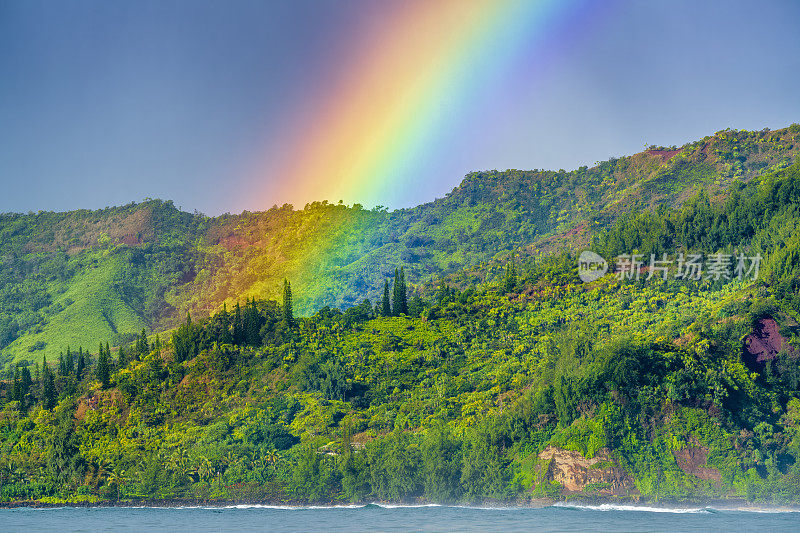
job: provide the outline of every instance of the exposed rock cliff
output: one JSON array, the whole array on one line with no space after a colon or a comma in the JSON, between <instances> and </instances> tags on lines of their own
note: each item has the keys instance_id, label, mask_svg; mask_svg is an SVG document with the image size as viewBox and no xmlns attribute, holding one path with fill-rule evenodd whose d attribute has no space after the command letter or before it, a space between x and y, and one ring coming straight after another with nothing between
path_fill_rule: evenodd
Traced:
<instances>
[{"instance_id":1,"label":"exposed rock cliff","mask_svg":"<svg viewBox=\"0 0 800 533\"><path fill-rule=\"evenodd\" d=\"M546 475L546 479L560 483L565 492L593 492L600 495L630 496L638 494L633 481L627 472L613 461L608 450L603 449L590 459L585 458L581 453L549 446L538 455L541 460L549 463Z\"/></svg>"}]
</instances>

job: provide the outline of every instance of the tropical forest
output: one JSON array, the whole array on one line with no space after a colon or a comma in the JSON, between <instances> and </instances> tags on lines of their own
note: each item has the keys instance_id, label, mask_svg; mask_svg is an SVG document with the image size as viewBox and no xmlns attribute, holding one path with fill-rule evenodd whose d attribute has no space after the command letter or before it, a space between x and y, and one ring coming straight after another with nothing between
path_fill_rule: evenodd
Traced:
<instances>
[{"instance_id":1,"label":"tropical forest","mask_svg":"<svg viewBox=\"0 0 800 533\"><path fill-rule=\"evenodd\" d=\"M152 200L93 211L8 213L0 215L0 497L2 505L123 504L187 502L345 503L350 502L524 503L568 499L662 502L734 500L780 504L800 502L800 125L777 130L724 130L683 146L647 146L642 152L571 170L510 170L472 172L446 196L412 208L392 210L325 202L210 217L180 210L170 201ZM585 251L605 261L586 278Z\"/></svg>"}]
</instances>

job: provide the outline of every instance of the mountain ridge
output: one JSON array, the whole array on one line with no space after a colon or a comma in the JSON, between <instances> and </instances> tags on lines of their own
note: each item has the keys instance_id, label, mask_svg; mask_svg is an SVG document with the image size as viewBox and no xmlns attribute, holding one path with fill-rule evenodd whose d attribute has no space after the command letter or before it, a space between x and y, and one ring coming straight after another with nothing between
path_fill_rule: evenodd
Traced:
<instances>
[{"instance_id":1,"label":"mountain ridge","mask_svg":"<svg viewBox=\"0 0 800 533\"><path fill-rule=\"evenodd\" d=\"M203 317L223 305L250 297L277 298L283 278L291 279L299 294L297 311L307 315L326 305L343 309L369 298L376 302L383 283L396 266L403 265L413 286L451 275L524 248L533 255L586 246L595 232L611 224L620 214L637 209L680 205L702 188L719 201L735 182L745 183L765 171L784 167L800 153L800 126L754 132L725 130L680 147L648 147L644 152L569 171L486 171L469 173L447 196L413 208L391 211L313 201L301 210L286 205L265 211L213 217L179 211L172 202L156 200L93 211L0 215L2 266L11 271L0 288L0 344L4 358L22 359L45 348L64 350L65 344L91 346L103 339L134 335L143 327L153 331L175 326L187 312ZM76 328L74 320L63 313L77 301L94 318ZM105 289L94 286L88 268L107 280ZM43 290L29 286L34 278ZM94 312L89 300L100 302ZM20 298L31 306L19 305Z\"/></svg>"}]
</instances>

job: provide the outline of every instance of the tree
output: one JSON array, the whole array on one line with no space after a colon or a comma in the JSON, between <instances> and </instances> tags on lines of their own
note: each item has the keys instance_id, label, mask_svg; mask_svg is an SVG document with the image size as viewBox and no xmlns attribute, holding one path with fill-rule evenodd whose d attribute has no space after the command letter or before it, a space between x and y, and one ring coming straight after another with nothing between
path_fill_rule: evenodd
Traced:
<instances>
[{"instance_id":1,"label":"tree","mask_svg":"<svg viewBox=\"0 0 800 533\"><path fill-rule=\"evenodd\" d=\"M296 493L311 500L321 499L327 496L337 481L338 470L333 459L326 455L318 453L313 443L309 442L301 447L297 455L297 462L293 472L292 484Z\"/></svg>"},{"instance_id":2,"label":"tree","mask_svg":"<svg viewBox=\"0 0 800 533\"><path fill-rule=\"evenodd\" d=\"M257 308L255 298L252 298L245 308L243 320L245 340L246 344L253 346L261 344L262 340L260 331L264 321Z\"/></svg>"},{"instance_id":3,"label":"tree","mask_svg":"<svg viewBox=\"0 0 800 533\"><path fill-rule=\"evenodd\" d=\"M492 432L485 424L481 424L476 428L472 429L467 435L463 453L463 460L461 476L461 484L467 498L474 501L478 501L488 497L498 499L506 497L509 479L508 460L492 442Z\"/></svg>"},{"instance_id":4,"label":"tree","mask_svg":"<svg viewBox=\"0 0 800 533\"><path fill-rule=\"evenodd\" d=\"M13 379L12 394L14 401L21 402L22 400L22 393L20 377L20 372L19 363L15 366Z\"/></svg>"},{"instance_id":5,"label":"tree","mask_svg":"<svg viewBox=\"0 0 800 533\"><path fill-rule=\"evenodd\" d=\"M384 285L384 291L381 306L381 316L391 316L392 312L391 313L391 308L389 292L389 284L387 279Z\"/></svg>"},{"instance_id":6,"label":"tree","mask_svg":"<svg viewBox=\"0 0 800 533\"><path fill-rule=\"evenodd\" d=\"M81 381L86 364L85 357L81 346L79 349L76 367L76 379Z\"/></svg>"},{"instance_id":7,"label":"tree","mask_svg":"<svg viewBox=\"0 0 800 533\"><path fill-rule=\"evenodd\" d=\"M149 352L149 344L147 338L146 330L143 327L143 329L136 344L137 359L140 359L146 356Z\"/></svg>"},{"instance_id":8,"label":"tree","mask_svg":"<svg viewBox=\"0 0 800 533\"><path fill-rule=\"evenodd\" d=\"M32 380L30 372L27 366L16 365L14 376L13 385L13 397L19 404L19 410L24 411L27 405L26 398L30 389L32 384Z\"/></svg>"},{"instance_id":9,"label":"tree","mask_svg":"<svg viewBox=\"0 0 800 533\"><path fill-rule=\"evenodd\" d=\"M190 314L187 311L187 317L185 323L180 326L172 336L172 343L174 352L175 362L180 363L190 359L197 355L197 348L195 338L195 328L191 320Z\"/></svg>"},{"instance_id":10,"label":"tree","mask_svg":"<svg viewBox=\"0 0 800 533\"><path fill-rule=\"evenodd\" d=\"M47 364L46 357L43 356L42 369L42 401L44 409L51 409L55 406L57 393L56 390L54 376L52 371ZM79 354L78 365L79 370L83 360L82 358L82 354Z\"/></svg>"},{"instance_id":11,"label":"tree","mask_svg":"<svg viewBox=\"0 0 800 533\"><path fill-rule=\"evenodd\" d=\"M52 432L47 462L47 468L53 478L60 484L65 484L73 477L82 473L84 464L79 449L79 438L75 431L73 417L74 409L74 408L65 408L58 412L56 426Z\"/></svg>"},{"instance_id":12,"label":"tree","mask_svg":"<svg viewBox=\"0 0 800 533\"><path fill-rule=\"evenodd\" d=\"M409 315L416 318L420 317L420 316L424 310L425 305L422 299L419 294L415 292L409 304Z\"/></svg>"},{"instance_id":13,"label":"tree","mask_svg":"<svg viewBox=\"0 0 800 533\"><path fill-rule=\"evenodd\" d=\"M338 356L332 356L330 359L321 365L320 370L324 376L321 385L321 391L326 399L344 401L346 392L350 390L350 385L347 381L347 374L345 366Z\"/></svg>"},{"instance_id":14,"label":"tree","mask_svg":"<svg viewBox=\"0 0 800 533\"><path fill-rule=\"evenodd\" d=\"M407 297L407 292L404 274L404 270L401 266L399 270L395 268L395 274L393 292L393 315L395 316L406 315L408 312Z\"/></svg>"},{"instance_id":15,"label":"tree","mask_svg":"<svg viewBox=\"0 0 800 533\"><path fill-rule=\"evenodd\" d=\"M233 343L237 345L241 345L245 343L245 339L241 309L240 303L237 301L234 309L233 322L232 329L233 327Z\"/></svg>"},{"instance_id":16,"label":"tree","mask_svg":"<svg viewBox=\"0 0 800 533\"><path fill-rule=\"evenodd\" d=\"M355 453L352 444L352 424L345 423L343 429L342 452L339 458L339 473L341 477L341 483L343 494L352 501L362 500L369 492L369 480L368 482L369 471L366 454L362 453Z\"/></svg>"},{"instance_id":17,"label":"tree","mask_svg":"<svg viewBox=\"0 0 800 533\"><path fill-rule=\"evenodd\" d=\"M227 306L223 302L223 308L215 317L215 318L219 325L218 338L220 344L232 344L234 339L231 333L231 317L227 310Z\"/></svg>"},{"instance_id":18,"label":"tree","mask_svg":"<svg viewBox=\"0 0 800 533\"><path fill-rule=\"evenodd\" d=\"M504 278L504 291L507 293L512 292L516 288L517 282L517 276L515 264L513 255L513 253L509 262L506 267L506 270Z\"/></svg>"},{"instance_id":19,"label":"tree","mask_svg":"<svg viewBox=\"0 0 800 533\"><path fill-rule=\"evenodd\" d=\"M282 310L282 317L286 325L290 326L294 324L291 286L288 280L284 279L283 297Z\"/></svg>"},{"instance_id":20,"label":"tree","mask_svg":"<svg viewBox=\"0 0 800 533\"><path fill-rule=\"evenodd\" d=\"M460 442L452 437L448 427L444 422L438 422L426 432L422 447L423 469L422 467L423 484L426 496L433 501L446 502L456 500L460 495L460 488L462 455Z\"/></svg>"},{"instance_id":21,"label":"tree","mask_svg":"<svg viewBox=\"0 0 800 533\"><path fill-rule=\"evenodd\" d=\"M28 394L33 383L29 368L28 366L23 366L21 372L21 384L23 399L24 400L25 396Z\"/></svg>"},{"instance_id":22,"label":"tree","mask_svg":"<svg viewBox=\"0 0 800 533\"><path fill-rule=\"evenodd\" d=\"M387 438L374 441L367 446L367 453L370 471L370 483L376 496L383 499L392 500L401 500L413 494L418 486L416 476L419 466L418 448L411 445L409 435L396 425L394 430Z\"/></svg>"},{"instance_id":23,"label":"tree","mask_svg":"<svg viewBox=\"0 0 800 533\"><path fill-rule=\"evenodd\" d=\"M65 362L65 375L70 374L75 370L75 364L74 357L71 351L68 346L64 360Z\"/></svg>"},{"instance_id":24,"label":"tree","mask_svg":"<svg viewBox=\"0 0 800 533\"><path fill-rule=\"evenodd\" d=\"M108 478L109 484L115 486L117 493L117 502L120 498L122 485L124 485L127 481L127 475L125 469L115 468L111 473Z\"/></svg>"},{"instance_id":25,"label":"tree","mask_svg":"<svg viewBox=\"0 0 800 533\"><path fill-rule=\"evenodd\" d=\"M129 364L127 353L124 346L120 346L118 352L118 361L117 365L119 369L125 368Z\"/></svg>"},{"instance_id":26,"label":"tree","mask_svg":"<svg viewBox=\"0 0 800 533\"><path fill-rule=\"evenodd\" d=\"M103 389L108 388L110 384L110 367L108 355L105 350L101 342L99 349L96 377L101 383Z\"/></svg>"}]
</instances>

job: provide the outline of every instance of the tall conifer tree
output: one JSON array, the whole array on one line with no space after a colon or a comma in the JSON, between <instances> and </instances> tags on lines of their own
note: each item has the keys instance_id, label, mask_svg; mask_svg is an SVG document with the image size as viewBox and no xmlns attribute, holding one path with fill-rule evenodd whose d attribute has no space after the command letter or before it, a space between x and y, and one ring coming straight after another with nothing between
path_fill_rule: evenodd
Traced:
<instances>
[{"instance_id":1,"label":"tall conifer tree","mask_svg":"<svg viewBox=\"0 0 800 533\"><path fill-rule=\"evenodd\" d=\"M393 315L398 316L403 315L408 313L406 288L403 268L397 269L396 267L395 271L393 297Z\"/></svg>"},{"instance_id":2,"label":"tall conifer tree","mask_svg":"<svg viewBox=\"0 0 800 533\"><path fill-rule=\"evenodd\" d=\"M144 327L137 342L137 350L138 360L144 357L150 352L149 345L147 338L146 329L145 331Z\"/></svg>"},{"instance_id":3,"label":"tall conifer tree","mask_svg":"<svg viewBox=\"0 0 800 533\"><path fill-rule=\"evenodd\" d=\"M384 285L384 290L381 307L381 315L386 316L391 316L391 308L389 292L389 284L387 279Z\"/></svg>"},{"instance_id":4,"label":"tall conifer tree","mask_svg":"<svg viewBox=\"0 0 800 533\"><path fill-rule=\"evenodd\" d=\"M285 323L290 326L294 324L293 309L291 287L290 283L285 278L284 283L283 294L282 313L282 317Z\"/></svg>"},{"instance_id":5,"label":"tall conifer tree","mask_svg":"<svg viewBox=\"0 0 800 533\"><path fill-rule=\"evenodd\" d=\"M237 300L234 310L233 323L233 344L240 345L244 344L243 324L240 304Z\"/></svg>"},{"instance_id":6,"label":"tall conifer tree","mask_svg":"<svg viewBox=\"0 0 800 533\"><path fill-rule=\"evenodd\" d=\"M124 345L120 345L118 352L118 362L117 364L119 369L125 368L129 363L127 354Z\"/></svg>"},{"instance_id":7,"label":"tall conifer tree","mask_svg":"<svg viewBox=\"0 0 800 533\"><path fill-rule=\"evenodd\" d=\"M74 357L71 351L68 346L66 353L64 361L65 361L65 374L71 374L74 370L74 363L75 365Z\"/></svg>"},{"instance_id":8,"label":"tall conifer tree","mask_svg":"<svg viewBox=\"0 0 800 533\"><path fill-rule=\"evenodd\" d=\"M512 292L516 288L517 282L517 276L515 264L513 255L512 254L511 259L507 265L504 280L504 289L506 293Z\"/></svg>"},{"instance_id":9,"label":"tall conifer tree","mask_svg":"<svg viewBox=\"0 0 800 533\"><path fill-rule=\"evenodd\" d=\"M102 343L100 343L97 367L97 378L101 383L104 389L110 385L110 365L108 356Z\"/></svg>"},{"instance_id":10,"label":"tall conifer tree","mask_svg":"<svg viewBox=\"0 0 800 533\"><path fill-rule=\"evenodd\" d=\"M85 356L82 350L82 347L79 347L78 357L76 365L76 376L77 380L81 380L86 365Z\"/></svg>"},{"instance_id":11,"label":"tall conifer tree","mask_svg":"<svg viewBox=\"0 0 800 533\"><path fill-rule=\"evenodd\" d=\"M53 373L47 364L46 357L43 357L42 368L42 401L44 409L51 409L55 406L57 393L56 391ZM79 353L78 362L78 367L80 370L82 359L82 353Z\"/></svg>"}]
</instances>

